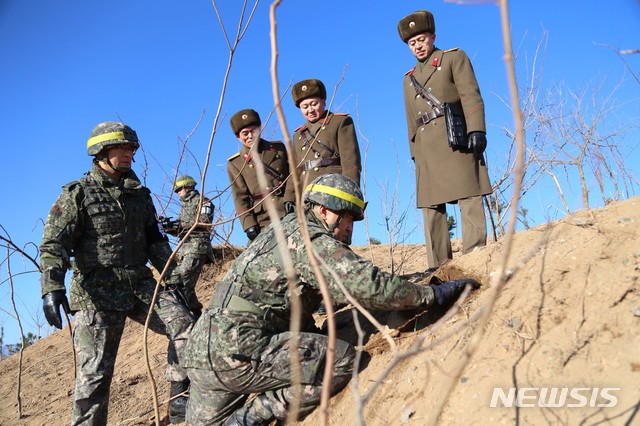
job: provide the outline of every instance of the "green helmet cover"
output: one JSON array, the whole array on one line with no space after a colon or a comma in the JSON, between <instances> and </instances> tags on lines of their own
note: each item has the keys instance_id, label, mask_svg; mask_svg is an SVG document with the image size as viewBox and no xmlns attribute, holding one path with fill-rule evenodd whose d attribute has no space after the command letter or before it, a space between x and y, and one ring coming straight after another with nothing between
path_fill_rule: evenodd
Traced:
<instances>
[{"instance_id":1,"label":"green helmet cover","mask_svg":"<svg viewBox=\"0 0 640 426\"><path fill-rule=\"evenodd\" d=\"M194 178L188 175L183 175L179 177L178 177L175 183L174 188L174 192L177 192L182 188L186 186L190 186L194 187L196 186L196 182Z\"/></svg>"},{"instance_id":2,"label":"green helmet cover","mask_svg":"<svg viewBox=\"0 0 640 426\"><path fill-rule=\"evenodd\" d=\"M91 156L96 156L103 150L111 146L126 144L132 144L136 150L140 145L136 132L132 128L125 124L118 122L104 122L97 125L92 131L87 142L87 153Z\"/></svg>"},{"instance_id":3,"label":"green helmet cover","mask_svg":"<svg viewBox=\"0 0 640 426\"><path fill-rule=\"evenodd\" d=\"M349 178L343 175L334 173L320 176L306 187L303 199L305 204L316 204L321 205L335 212L350 212L353 216L355 221L363 220L367 203L363 199L363 195L359 187Z\"/></svg>"}]
</instances>

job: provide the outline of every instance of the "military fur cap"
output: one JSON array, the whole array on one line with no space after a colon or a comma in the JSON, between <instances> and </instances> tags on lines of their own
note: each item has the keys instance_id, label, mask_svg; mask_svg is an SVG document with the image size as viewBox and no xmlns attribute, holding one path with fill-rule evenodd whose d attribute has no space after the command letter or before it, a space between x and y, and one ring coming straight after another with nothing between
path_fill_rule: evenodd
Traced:
<instances>
[{"instance_id":1,"label":"military fur cap","mask_svg":"<svg viewBox=\"0 0 640 426\"><path fill-rule=\"evenodd\" d=\"M243 109L234 114L230 120L230 124L233 132L237 137L240 132L243 129L250 126L261 126L261 120L259 114L255 110L251 109Z\"/></svg>"},{"instance_id":2,"label":"military fur cap","mask_svg":"<svg viewBox=\"0 0 640 426\"><path fill-rule=\"evenodd\" d=\"M303 80L295 84L292 89L292 95L295 106L299 108L300 103L305 99L312 97L318 97L322 99L326 99L327 95L326 88L322 81L315 79L306 79L308 80Z\"/></svg>"},{"instance_id":3,"label":"military fur cap","mask_svg":"<svg viewBox=\"0 0 640 426\"><path fill-rule=\"evenodd\" d=\"M398 31L401 39L406 43L413 37L419 34L426 33L430 33L435 34L436 29L434 17L432 13L426 10L419 10L421 11L416 11L411 14L406 16L399 21L398 26Z\"/></svg>"}]
</instances>

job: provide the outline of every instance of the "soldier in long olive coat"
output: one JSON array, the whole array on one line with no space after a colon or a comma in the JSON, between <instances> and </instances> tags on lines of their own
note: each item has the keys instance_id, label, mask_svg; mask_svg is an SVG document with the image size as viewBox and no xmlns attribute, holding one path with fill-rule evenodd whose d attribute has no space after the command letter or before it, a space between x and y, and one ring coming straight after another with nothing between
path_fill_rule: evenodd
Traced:
<instances>
[{"instance_id":1,"label":"soldier in long olive coat","mask_svg":"<svg viewBox=\"0 0 640 426\"><path fill-rule=\"evenodd\" d=\"M486 224L482 196L492 192L483 153L486 147L486 134L484 105L471 63L467 55L460 49L441 50L434 45L436 37L434 17L430 12L424 10L414 12L400 20L398 28L401 39L406 43L418 62L405 76L403 84L410 151L416 167L417 207L423 209L428 255L428 267L433 270L452 257L452 253L447 221L446 203L458 203L461 212L463 241L463 254L486 244ZM449 147L441 106L447 102L453 110L465 116L468 145L461 148ZM440 104L433 101L425 92L432 94Z\"/></svg>"},{"instance_id":2,"label":"soldier in long olive coat","mask_svg":"<svg viewBox=\"0 0 640 426\"><path fill-rule=\"evenodd\" d=\"M301 111L307 122L296 129L293 138L293 158L303 188L317 177L331 173L337 173L347 176L359 186L361 170L361 157L353 120L349 115L345 114L334 113L326 109L327 92L324 83L317 79L301 80L293 86L292 91L293 102ZM292 195L294 190L293 185L289 185L288 190ZM293 199L293 195L288 196Z\"/></svg>"},{"instance_id":3,"label":"soldier in long olive coat","mask_svg":"<svg viewBox=\"0 0 640 426\"><path fill-rule=\"evenodd\" d=\"M292 193L286 193L287 178L289 173L287 152L283 143L279 141L268 141L260 138L261 122L259 114L254 109L244 109L233 115L230 120L232 131L243 145L240 152L235 154L228 159L227 170L232 190L236 211L240 218L242 227L250 241L254 240L263 228L270 224L265 199L269 197L273 202L280 218L292 211L294 198ZM261 162L267 181L267 186L261 186L258 179L257 162Z\"/></svg>"}]
</instances>

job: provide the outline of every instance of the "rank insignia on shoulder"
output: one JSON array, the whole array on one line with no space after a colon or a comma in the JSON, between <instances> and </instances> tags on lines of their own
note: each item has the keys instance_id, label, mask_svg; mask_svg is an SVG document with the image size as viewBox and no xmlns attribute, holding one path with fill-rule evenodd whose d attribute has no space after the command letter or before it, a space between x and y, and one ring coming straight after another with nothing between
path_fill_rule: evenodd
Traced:
<instances>
[{"instance_id":1,"label":"rank insignia on shoulder","mask_svg":"<svg viewBox=\"0 0 640 426\"><path fill-rule=\"evenodd\" d=\"M307 125L305 124L304 124L300 126L293 131L295 132L301 132L307 129Z\"/></svg>"},{"instance_id":2,"label":"rank insignia on shoulder","mask_svg":"<svg viewBox=\"0 0 640 426\"><path fill-rule=\"evenodd\" d=\"M453 47L455 48L448 49L443 52L447 53L445 52L450 52L459 50L459 47Z\"/></svg>"},{"instance_id":3,"label":"rank insignia on shoulder","mask_svg":"<svg viewBox=\"0 0 640 426\"><path fill-rule=\"evenodd\" d=\"M405 76L410 75L412 75L414 72L416 68L414 67L408 71L404 74Z\"/></svg>"},{"instance_id":4,"label":"rank insignia on shoulder","mask_svg":"<svg viewBox=\"0 0 640 426\"><path fill-rule=\"evenodd\" d=\"M237 153L228 158L228 161L230 161L240 156L240 153Z\"/></svg>"}]
</instances>

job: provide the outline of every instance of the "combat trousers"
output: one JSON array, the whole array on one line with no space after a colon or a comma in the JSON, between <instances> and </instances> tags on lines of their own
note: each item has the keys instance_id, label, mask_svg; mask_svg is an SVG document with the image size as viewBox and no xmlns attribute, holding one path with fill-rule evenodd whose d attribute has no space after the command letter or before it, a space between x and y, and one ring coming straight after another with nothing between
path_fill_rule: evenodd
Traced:
<instances>
[{"instance_id":1,"label":"combat trousers","mask_svg":"<svg viewBox=\"0 0 640 426\"><path fill-rule=\"evenodd\" d=\"M207 258L207 254L197 254L187 253L181 258L178 267L183 284L184 294L190 310L196 312L200 312L202 309L202 304L198 299L195 290L196 284Z\"/></svg>"},{"instance_id":2,"label":"combat trousers","mask_svg":"<svg viewBox=\"0 0 640 426\"><path fill-rule=\"evenodd\" d=\"M441 204L434 207L423 208L423 213L427 250L428 268L438 267L447 260L453 258L447 220L446 204ZM463 254L467 254L477 247L485 246L487 230L482 195L458 200L461 215L463 244Z\"/></svg>"},{"instance_id":3,"label":"combat trousers","mask_svg":"<svg viewBox=\"0 0 640 426\"><path fill-rule=\"evenodd\" d=\"M269 345L251 360L235 370L217 371L187 368L187 372L191 381L190 395L186 418L188 425L221 425L227 417L245 404L250 394L264 394L268 399L271 410L277 419L286 419L290 402L296 390L292 385L292 370L290 362L290 348L291 332L287 332L272 336ZM322 335L311 333L299 333L298 351L301 367L300 406L301 417L312 411L320 402L328 338ZM353 346L341 340L337 340L331 391L332 395L344 388L351 378L355 353Z\"/></svg>"},{"instance_id":4,"label":"combat trousers","mask_svg":"<svg viewBox=\"0 0 640 426\"><path fill-rule=\"evenodd\" d=\"M127 317L141 324L145 323L148 310L148 305L138 300L132 311L104 311L82 310L75 315L73 338L77 356L78 365L71 425L107 425L110 386L113 376L116 356ZM169 339L166 376L168 381L181 381L187 378L186 373L179 362L193 324L193 319L187 309L175 296L172 292L164 292L159 294L150 323L150 328L157 333L167 335Z\"/></svg>"}]
</instances>

